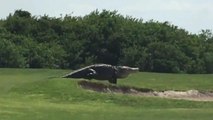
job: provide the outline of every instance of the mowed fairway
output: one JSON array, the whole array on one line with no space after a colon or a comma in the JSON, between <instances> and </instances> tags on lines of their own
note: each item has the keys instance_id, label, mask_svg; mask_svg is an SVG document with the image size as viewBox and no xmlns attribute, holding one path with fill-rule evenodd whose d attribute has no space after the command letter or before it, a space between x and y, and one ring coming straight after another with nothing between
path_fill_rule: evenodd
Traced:
<instances>
[{"instance_id":1,"label":"mowed fairway","mask_svg":"<svg viewBox=\"0 0 213 120\"><path fill-rule=\"evenodd\" d=\"M0 69L0 120L91 120L95 119L102 120L212 120L213 116L213 102L204 102L181 100L167 99L163 98L139 96L114 93L100 93L88 90L85 90L78 86L77 80L60 78L63 75L71 71L68 70L34 69ZM118 85L124 85L145 88L149 88L155 90L187 90L196 89L202 91L213 91L213 74L205 75L173 74L147 73L141 73L131 74L128 78L118 81ZM104 84L108 84L106 81Z\"/></svg>"}]
</instances>

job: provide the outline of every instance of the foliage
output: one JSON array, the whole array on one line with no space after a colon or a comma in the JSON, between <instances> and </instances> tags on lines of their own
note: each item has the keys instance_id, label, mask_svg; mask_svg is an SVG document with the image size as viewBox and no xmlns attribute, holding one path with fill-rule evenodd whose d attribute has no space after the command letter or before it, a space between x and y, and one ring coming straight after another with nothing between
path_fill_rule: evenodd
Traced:
<instances>
[{"instance_id":1,"label":"foliage","mask_svg":"<svg viewBox=\"0 0 213 120\"><path fill-rule=\"evenodd\" d=\"M24 64L24 59L19 52L18 48L12 43L10 41L3 39L2 39L0 43L0 67L22 67Z\"/></svg>"},{"instance_id":2,"label":"foliage","mask_svg":"<svg viewBox=\"0 0 213 120\"><path fill-rule=\"evenodd\" d=\"M37 17L38 16L32 16L28 11L20 10L16 10L14 14L10 14L5 20L0 20L0 32L1 56L0 67L19 67L42 68L68 68L75 69L87 65L97 63L105 63L115 65L123 65L136 66L144 71L182 73L213 73L212 67L213 63L213 36L211 30L201 30L201 33L197 34L191 34L185 30L178 27L167 22L160 22L152 20L145 22L141 19L137 19L130 16L125 17L121 15L116 11L109 11L105 10L101 11L96 10L82 17L67 15L58 18L45 15Z\"/></svg>"}]
</instances>

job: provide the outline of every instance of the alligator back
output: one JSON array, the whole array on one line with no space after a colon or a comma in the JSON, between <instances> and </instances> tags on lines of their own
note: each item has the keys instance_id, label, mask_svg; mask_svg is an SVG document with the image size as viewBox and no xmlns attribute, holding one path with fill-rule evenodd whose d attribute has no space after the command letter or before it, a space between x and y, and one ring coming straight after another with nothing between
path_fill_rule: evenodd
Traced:
<instances>
[{"instance_id":1,"label":"alligator back","mask_svg":"<svg viewBox=\"0 0 213 120\"><path fill-rule=\"evenodd\" d=\"M104 80L108 80L113 78L111 77L115 77L115 68L113 66L105 64L94 64L96 65L92 65L79 69L74 71L64 76L66 78L80 78L91 79Z\"/></svg>"},{"instance_id":2,"label":"alligator back","mask_svg":"<svg viewBox=\"0 0 213 120\"><path fill-rule=\"evenodd\" d=\"M110 80L114 77L116 77L115 74L116 70L114 66L105 64L98 64L91 67L91 68L96 71L96 73L93 77L93 79L102 80Z\"/></svg>"}]
</instances>

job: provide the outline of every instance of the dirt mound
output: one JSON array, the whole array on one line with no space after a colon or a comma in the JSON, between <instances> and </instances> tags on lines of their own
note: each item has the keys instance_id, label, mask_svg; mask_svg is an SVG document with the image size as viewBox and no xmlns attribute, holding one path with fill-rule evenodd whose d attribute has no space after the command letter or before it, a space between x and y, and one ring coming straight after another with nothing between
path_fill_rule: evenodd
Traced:
<instances>
[{"instance_id":1,"label":"dirt mound","mask_svg":"<svg viewBox=\"0 0 213 120\"><path fill-rule=\"evenodd\" d=\"M136 95L143 96L148 96L159 97L175 99L181 99L199 101L213 101L213 92L200 92L197 90L179 91L169 91L171 90L167 91L155 91L151 89L145 88L141 88L126 86L120 86L108 84L104 84L95 82L85 81L79 81L78 83L82 88L91 90L99 92L110 93L119 93Z\"/></svg>"}]
</instances>

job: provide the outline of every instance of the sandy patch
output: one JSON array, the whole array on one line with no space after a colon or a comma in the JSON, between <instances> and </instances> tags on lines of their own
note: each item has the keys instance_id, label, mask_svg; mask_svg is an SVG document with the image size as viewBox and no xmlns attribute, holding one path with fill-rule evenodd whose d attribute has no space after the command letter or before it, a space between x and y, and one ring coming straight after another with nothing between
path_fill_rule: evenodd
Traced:
<instances>
[{"instance_id":1,"label":"sandy patch","mask_svg":"<svg viewBox=\"0 0 213 120\"><path fill-rule=\"evenodd\" d=\"M125 86L119 86L108 84L104 84L95 82L85 81L79 81L78 83L82 88L91 90L99 92L110 93L119 93L135 95L144 96L149 96L166 98L175 99L180 99L198 101L213 101L213 92L201 92L197 90L179 91L167 90L169 91L155 91L151 89L144 88L140 88Z\"/></svg>"}]
</instances>

